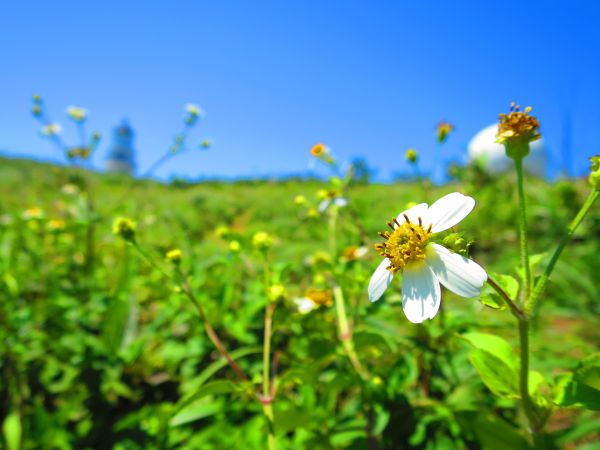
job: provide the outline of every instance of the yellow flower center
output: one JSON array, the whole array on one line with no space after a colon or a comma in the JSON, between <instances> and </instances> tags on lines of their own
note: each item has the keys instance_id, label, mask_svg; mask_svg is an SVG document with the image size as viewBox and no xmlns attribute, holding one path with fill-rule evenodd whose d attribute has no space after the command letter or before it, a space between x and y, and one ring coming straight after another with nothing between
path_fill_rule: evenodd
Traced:
<instances>
[{"instance_id":1,"label":"yellow flower center","mask_svg":"<svg viewBox=\"0 0 600 450\"><path fill-rule=\"evenodd\" d=\"M391 222L387 222L388 226L392 229L392 233L388 231L379 233L386 241L375 246L376 250L383 256L389 259L390 264L386 269L394 274L403 269L408 263L425 260L426 254L426 246L432 233L431 231L432 225L424 226L421 217L418 218L418 223L411 223L408 217L404 215L406 222L401 224L395 219Z\"/></svg>"},{"instance_id":2,"label":"yellow flower center","mask_svg":"<svg viewBox=\"0 0 600 450\"><path fill-rule=\"evenodd\" d=\"M518 140L529 142L537 140L541 137L539 130L540 126L536 117L529 114L531 111L531 107L526 107L522 113L519 105L516 105L512 102L509 114L500 114L497 137L497 142L504 143L511 141Z\"/></svg>"}]
</instances>

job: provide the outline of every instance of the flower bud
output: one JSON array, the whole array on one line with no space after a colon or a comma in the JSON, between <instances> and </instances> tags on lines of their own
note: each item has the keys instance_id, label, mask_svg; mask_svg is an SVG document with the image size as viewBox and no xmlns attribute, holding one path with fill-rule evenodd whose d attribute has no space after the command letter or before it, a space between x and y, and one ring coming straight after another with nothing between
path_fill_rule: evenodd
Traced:
<instances>
[{"instance_id":1,"label":"flower bud","mask_svg":"<svg viewBox=\"0 0 600 450\"><path fill-rule=\"evenodd\" d=\"M239 242L240 241L234 240L229 243L229 251L232 253L239 253L241 249L241 246Z\"/></svg>"},{"instance_id":2,"label":"flower bud","mask_svg":"<svg viewBox=\"0 0 600 450\"><path fill-rule=\"evenodd\" d=\"M600 155L595 155L597 156L590 157L591 165L589 180L590 183L595 190L600 190Z\"/></svg>"},{"instance_id":3,"label":"flower bud","mask_svg":"<svg viewBox=\"0 0 600 450\"><path fill-rule=\"evenodd\" d=\"M437 124L437 140L439 144L440 144L444 143L447 139L449 135L454 129L454 125L446 121L443 121Z\"/></svg>"},{"instance_id":4,"label":"flower bud","mask_svg":"<svg viewBox=\"0 0 600 450\"><path fill-rule=\"evenodd\" d=\"M171 250L167 252L165 256L167 261L168 261L175 265L179 265L181 262L183 255L182 251L180 249L176 248Z\"/></svg>"},{"instance_id":5,"label":"flower bud","mask_svg":"<svg viewBox=\"0 0 600 450\"><path fill-rule=\"evenodd\" d=\"M112 232L126 241L131 242L135 242L136 223L132 220L128 218L122 217L118 217L113 223Z\"/></svg>"},{"instance_id":6,"label":"flower bud","mask_svg":"<svg viewBox=\"0 0 600 450\"><path fill-rule=\"evenodd\" d=\"M442 240L442 245L450 250L463 256L467 257L469 252L469 248L472 244L472 241L466 241L460 234L456 233L451 233Z\"/></svg>"},{"instance_id":7,"label":"flower bud","mask_svg":"<svg viewBox=\"0 0 600 450\"><path fill-rule=\"evenodd\" d=\"M252 243L254 247L261 251L265 251L271 247L273 242L272 237L267 233L262 231L254 234L252 239Z\"/></svg>"},{"instance_id":8,"label":"flower bud","mask_svg":"<svg viewBox=\"0 0 600 450\"><path fill-rule=\"evenodd\" d=\"M416 150L412 148L410 148L406 151L405 156L405 157L408 162L415 165L418 159L418 154Z\"/></svg>"},{"instance_id":9,"label":"flower bud","mask_svg":"<svg viewBox=\"0 0 600 450\"><path fill-rule=\"evenodd\" d=\"M286 287L280 284L274 284L269 287L268 293L268 297L270 301L275 302L281 301L286 299L287 297L287 292Z\"/></svg>"}]
</instances>

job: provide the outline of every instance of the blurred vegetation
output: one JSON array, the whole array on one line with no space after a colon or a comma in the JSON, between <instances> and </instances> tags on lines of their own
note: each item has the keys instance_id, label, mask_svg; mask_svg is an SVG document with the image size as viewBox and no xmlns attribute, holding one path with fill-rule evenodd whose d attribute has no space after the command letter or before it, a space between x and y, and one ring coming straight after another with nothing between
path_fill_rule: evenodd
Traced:
<instances>
[{"instance_id":1,"label":"blurred vegetation","mask_svg":"<svg viewBox=\"0 0 600 450\"><path fill-rule=\"evenodd\" d=\"M532 447L523 431L517 399L492 395L493 387L473 365L473 344L480 347L485 333L504 337L516 351L517 337L513 319L502 304L461 298L444 290L442 312L435 319L417 327L406 320L401 307L400 282L395 280L384 299L374 304L368 303L367 284L381 257L372 249L385 222L416 201L432 201L453 190L473 196L478 201L474 212L457 227L472 244L469 255L490 272L517 276L515 261L518 261L517 203L513 176L490 178L472 168L454 174L459 179L441 187L423 189L421 183L367 184L369 172L365 167L359 182L348 184L349 207L340 208L333 256L326 217L316 211L317 192L325 187L320 180L246 180L232 183L175 181L170 184L11 159L0 159L0 420L5 448L12 449L266 449L266 427L260 404L251 397L261 382L266 282L284 286L273 313L274 431L279 449L524 449ZM558 393L564 375L574 371L583 359L600 350L600 329L597 328L600 216L597 204L571 241L539 306L532 333L532 368L543 375L538 394L551 403L570 405ZM531 250L536 276L589 191L586 180L550 183L535 178L527 179ZM587 404L570 391L572 406L554 412L547 425L547 448L600 449L600 387L586 391ZM249 380L241 383L207 337L193 304L163 272L174 272L164 254L173 249L181 249L181 269L207 317ZM339 285L346 301L353 345L367 376L360 376L345 351L334 308L329 301L303 315L294 303L312 289L331 293ZM111 233L112 221L121 215L137 221L136 242L155 264L142 260L133 247ZM255 232L268 232L274 243L265 253L251 244ZM352 248L367 246L366 256L352 257Z\"/></svg>"}]
</instances>

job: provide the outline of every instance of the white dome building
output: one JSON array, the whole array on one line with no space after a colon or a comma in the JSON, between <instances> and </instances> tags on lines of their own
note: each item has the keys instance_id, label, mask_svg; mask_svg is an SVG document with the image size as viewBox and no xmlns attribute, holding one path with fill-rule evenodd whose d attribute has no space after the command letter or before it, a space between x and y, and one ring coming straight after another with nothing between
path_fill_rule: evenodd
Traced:
<instances>
[{"instance_id":1,"label":"white dome building","mask_svg":"<svg viewBox=\"0 0 600 450\"><path fill-rule=\"evenodd\" d=\"M512 169L514 164L512 160L506 156L504 145L495 142L498 126L495 124L484 128L475 135L468 144L469 161L479 161L482 167L486 169L490 174L498 174ZM541 139L530 143L530 153L524 160L524 166L527 171L539 177L545 177L546 173L547 159L547 155L544 146L543 140Z\"/></svg>"}]
</instances>

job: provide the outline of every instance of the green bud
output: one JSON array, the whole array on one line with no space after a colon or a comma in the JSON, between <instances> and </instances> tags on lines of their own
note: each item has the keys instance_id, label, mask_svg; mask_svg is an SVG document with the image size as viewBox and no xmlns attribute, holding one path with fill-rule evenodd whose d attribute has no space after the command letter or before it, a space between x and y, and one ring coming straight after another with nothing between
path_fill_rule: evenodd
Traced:
<instances>
[{"instance_id":1,"label":"green bud","mask_svg":"<svg viewBox=\"0 0 600 450\"><path fill-rule=\"evenodd\" d=\"M442 240L442 245L450 250L463 256L467 257L469 252L469 248L472 244L472 241L466 241L460 234L456 233L451 233Z\"/></svg>"},{"instance_id":2,"label":"green bud","mask_svg":"<svg viewBox=\"0 0 600 450\"><path fill-rule=\"evenodd\" d=\"M118 217L113 223L112 232L116 235L129 242L135 242L136 223L132 220L128 218L122 217Z\"/></svg>"},{"instance_id":3,"label":"green bud","mask_svg":"<svg viewBox=\"0 0 600 450\"><path fill-rule=\"evenodd\" d=\"M415 164L416 163L418 159L418 155L416 150L412 148L411 148L406 151L405 156L406 160L410 162L411 164Z\"/></svg>"}]
</instances>

